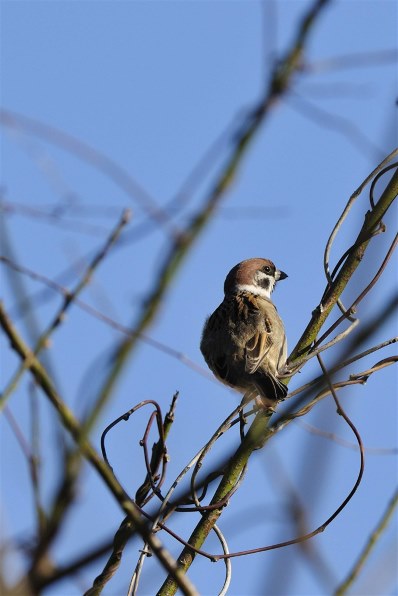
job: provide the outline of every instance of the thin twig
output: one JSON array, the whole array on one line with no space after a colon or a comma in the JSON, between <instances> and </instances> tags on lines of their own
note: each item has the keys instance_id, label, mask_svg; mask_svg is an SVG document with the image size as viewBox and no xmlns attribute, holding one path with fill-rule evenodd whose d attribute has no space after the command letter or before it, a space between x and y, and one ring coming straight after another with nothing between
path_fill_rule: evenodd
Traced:
<instances>
[{"instance_id":1,"label":"thin twig","mask_svg":"<svg viewBox=\"0 0 398 596\"><path fill-rule=\"evenodd\" d=\"M195 484L196 478L199 471L203 464L203 460L212 448L216 442L231 426L232 421L239 415L243 408L244 404L242 402L227 418L219 427L201 451L200 455L195 465L191 478L191 493L193 498L196 503L197 507L200 508L196 493ZM229 493L225 500L224 498L222 504L217 504L217 506L222 506L227 498L228 500L231 495Z\"/></svg>"},{"instance_id":2,"label":"thin twig","mask_svg":"<svg viewBox=\"0 0 398 596\"><path fill-rule=\"evenodd\" d=\"M306 63L303 68L303 73L314 74L329 72L336 70L340 71L344 69L358 68L362 67L367 69L371 66L377 66L381 64L391 63L396 64L398 57L398 53L395 47L390 49L384 49L372 52L355 52L351 53L324 59L313 63Z\"/></svg>"},{"instance_id":3,"label":"thin twig","mask_svg":"<svg viewBox=\"0 0 398 596\"><path fill-rule=\"evenodd\" d=\"M110 327L122 333L127 336L137 336L141 341L179 361L196 372L213 382L217 382L212 374L190 359L183 353L178 351L164 343L154 339L149 336L142 333L138 334L126 326L116 321L77 297L74 300L74 305L80 308L91 316ZM17 264L5 256L0 255L0 262L1 262L22 274L26 275L32 279L45 285L65 297L69 295L68 289L51 279L24 266Z\"/></svg>"},{"instance_id":4,"label":"thin twig","mask_svg":"<svg viewBox=\"0 0 398 596\"><path fill-rule=\"evenodd\" d=\"M378 362L372 367L360 373L350 375L350 380L358 380L360 379L365 382L367 381L369 376L374 373L394 363L398 362L398 356L392 356L384 359Z\"/></svg>"},{"instance_id":5,"label":"thin twig","mask_svg":"<svg viewBox=\"0 0 398 596\"><path fill-rule=\"evenodd\" d=\"M342 135L363 155L366 150L367 157L378 159L384 152L380 146L375 145L371 138L365 135L363 128L354 124L352 119L346 118L337 113L332 113L322 108L293 91L290 104L296 110L312 121L317 123L324 128L328 128L334 132Z\"/></svg>"},{"instance_id":6,"label":"thin twig","mask_svg":"<svg viewBox=\"0 0 398 596\"><path fill-rule=\"evenodd\" d=\"M353 567L344 581L336 588L335 593L336 596L341 596L347 592L357 578L368 558L371 552L377 543L385 529L386 529L394 511L398 504L398 491L395 491L384 512L379 522L369 537L363 549Z\"/></svg>"},{"instance_id":7,"label":"thin twig","mask_svg":"<svg viewBox=\"0 0 398 596\"><path fill-rule=\"evenodd\" d=\"M274 422L271 428L272 432L278 432L293 420L306 414L321 400L331 393L329 388L323 388L311 401L298 410L294 411L293 410L283 414ZM378 363L374 367L354 376L357 378L352 378L351 374L349 379L339 382L333 384L335 389L338 389L352 385L364 385L370 375L375 373L381 368ZM384 367L393 364L397 362L397 358L393 357L385 360L389 361L382 366Z\"/></svg>"},{"instance_id":8,"label":"thin twig","mask_svg":"<svg viewBox=\"0 0 398 596\"><path fill-rule=\"evenodd\" d=\"M398 233L397 233L383 261L375 275L365 288L353 302L349 308L330 326L314 344L314 348L321 344L332 331L343 321L356 311L358 305L375 285L386 267L394 251L398 244Z\"/></svg>"},{"instance_id":9,"label":"thin twig","mask_svg":"<svg viewBox=\"0 0 398 596\"><path fill-rule=\"evenodd\" d=\"M228 557L224 559L225 567L225 576L224 583L220 592L218 596L226 596L231 581L232 575L232 566L231 561ZM224 554L227 555L229 554L229 550L227 542L223 534L217 524L214 524L213 529L217 536L221 544Z\"/></svg>"},{"instance_id":10,"label":"thin twig","mask_svg":"<svg viewBox=\"0 0 398 596\"><path fill-rule=\"evenodd\" d=\"M363 257L370 240L371 234L377 227L385 214L398 194L398 172L395 172L382 194L374 209L368 212L365 217L364 223L360 231L354 244L356 247L349 255L345 261L332 285L327 291L321 306L315 310L310 321L305 330L291 354L288 362L292 362L306 354L310 349L320 330L359 264ZM318 342L324 339L323 335Z\"/></svg>"},{"instance_id":11,"label":"thin twig","mask_svg":"<svg viewBox=\"0 0 398 596\"><path fill-rule=\"evenodd\" d=\"M159 441L154 444L150 466L145 481L137 491L135 501L138 506L142 507L148 500L146 497L151 487L150 480L166 454L165 447L165 440L171 428L174 418L175 410L178 397L178 391L173 397L169 410L165 416L163 423L159 428L159 419L161 419L161 413L159 404L152 400L148 400L141 402L124 414L120 416L109 425L102 434L101 441L101 449L105 462L110 466L107 455L105 445L105 439L108 432L123 420L127 421L133 413L142 407L148 405L153 405L158 419L159 437ZM114 575L120 566L124 550L127 544L135 532L135 528L128 515L121 523L114 537L111 554L109 556L101 572L94 581L93 590L101 591L106 584ZM138 561L130 583L129 591L135 591L138 587L139 578L144 561L147 554L151 554L150 547L147 543L145 543Z\"/></svg>"},{"instance_id":12,"label":"thin twig","mask_svg":"<svg viewBox=\"0 0 398 596\"><path fill-rule=\"evenodd\" d=\"M333 374L355 362L379 350L398 342L398 336L396 336L378 344L341 362L334 366L330 370L330 374ZM323 377L323 375L317 377L311 381L301 386L289 393L288 397L290 398L303 392L319 384Z\"/></svg>"},{"instance_id":13,"label":"thin twig","mask_svg":"<svg viewBox=\"0 0 398 596\"><path fill-rule=\"evenodd\" d=\"M329 285L331 285L333 281L329 268L330 253L335 239L337 235L355 202L362 192L363 189L373 177L379 174L385 165L398 154L398 148L388 155L370 174L356 191L350 197L343 211L335 225L325 246L323 264L324 262L324 271ZM341 307L340 299L338 303L343 313L345 312L345 309Z\"/></svg>"},{"instance_id":14,"label":"thin twig","mask_svg":"<svg viewBox=\"0 0 398 596\"><path fill-rule=\"evenodd\" d=\"M289 88L293 77L299 67L305 45L316 19L330 0L316 0L305 14L298 28L297 35L291 47L275 69L269 85L260 101L250 111L234 137L233 144L227 163L218 176L209 193L180 236L172 243L160 267L156 282L144 301L144 306L135 326L135 333L140 334L153 322L175 275L181 266L193 245L208 224L223 198L232 185L250 145L254 140L266 117ZM98 399L100 403L106 402L119 376L126 365L131 354L136 345L136 337L130 337L120 343L114 359L114 364L100 390Z\"/></svg>"},{"instance_id":15,"label":"thin twig","mask_svg":"<svg viewBox=\"0 0 398 596\"><path fill-rule=\"evenodd\" d=\"M197 593L190 581L179 569L176 562L164 547L160 541L149 529L147 525L143 520L135 503L131 500L106 464L88 440L86 434L82 432L81 426L71 411L61 398L44 368L33 353L27 347L17 333L6 313L2 304L0 302L0 324L8 337L12 347L24 361L29 361L29 369L38 385L49 399L58 413L63 425L78 445L81 453L97 471L121 507L131 520L136 530L150 546L153 553L164 567L174 578L181 590L188 596L192 596Z\"/></svg>"},{"instance_id":16,"label":"thin twig","mask_svg":"<svg viewBox=\"0 0 398 596\"><path fill-rule=\"evenodd\" d=\"M357 451L358 447L357 443L350 442L334 433L329 432L321 429L300 419L296 419L295 422L298 426L302 427L305 430L310 433L330 440L339 445L351 450ZM364 451L368 454L379 455L385 456L386 455L394 455L398 454L398 448L382 448L364 447Z\"/></svg>"},{"instance_id":17,"label":"thin twig","mask_svg":"<svg viewBox=\"0 0 398 596\"><path fill-rule=\"evenodd\" d=\"M311 359L319 354L335 345L339 342L347 337L356 327L359 323L359 319L354 319L349 327L337 335L331 340L325 344L313 349L307 354L302 358L299 359L294 362L294 365L286 365L286 370L282 369L279 374L280 378L290 377L295 374L301 369L303 365Z\"/></svg>"},{"instance_id":18,"label":"thin twig","mask_svg":"<svg viewBox=\"0 0 398 596\"><path fill-rule=\"evenodd\" d=\"M70 220L66 220L63 218L63 214L56 211L49 212L48 210L44 210L27 205L20 204L15 202L8 202L4 200L1 200L0 205L0 211L1 211L7 214L17 214L29 218L29 222L40 220L53 226L61 229L65 229L73 233L85 234L88 235L103 238L105 234L109 233L109 229L103 226L88 224L76 219Z\"/></svg>"},{"instance_id":19,"label":"thin twig","mask_svg":"<svg viewBox=\"0 0 398 596\"><path fill-rule=\"evenodd\" d=\"M61 147L97 168L106 175L134 201L157 223L169 233L177 237L178 232L171 223L168 216L158 205L145 189L136 182L126 170L106 155L82 141L65 132L34 119L3 109L0 112L0 123L11 129L27 131L36 136Z\"/></svg>"},{"instance_id":20,"label":"thin twig","mask_svg":"<svg viewBox=\"0 0 398 596\"><path fill-rule=\"evenodd\" d=\"M33 350L33 353L36 357L40 352L48 343L50 337L63 321L69 308L90 281L94 272L107 255L109 251L119 237L123 229L129 221L131 216L130 211L125 210L116 226L109 236L104 245L95 256L87 268L82 277L76 285L73 291L65 291L63 303L47 328L40 336ZM29 361L23 361L6 388L0 398L0 412L4 407L10 394L15 390L24 372L28 367Z\"/></svg>"}]
</instances>

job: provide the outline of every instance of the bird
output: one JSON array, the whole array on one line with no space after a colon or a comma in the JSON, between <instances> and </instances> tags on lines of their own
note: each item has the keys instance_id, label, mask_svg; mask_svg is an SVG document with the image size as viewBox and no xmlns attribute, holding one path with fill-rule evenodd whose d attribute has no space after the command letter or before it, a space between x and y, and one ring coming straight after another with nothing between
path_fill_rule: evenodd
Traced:
<instances>
[{"instance_id":1,"label":"bird","mask_svg":"<svg viewBox=\"0 0 398 596\"><path fill-rule=\"evenodd\" d=\"M287 344L284 326L275 306L271 300L271 295L278 281L288 278L287 274L277 268L271 260L262 258L250 258L239 263L230 270L224 282L224 300L205 321L200 346L201 351L208 366L218 380L244 394L244 400L250 401L254 396L258 407L273 410L276 403L283 400L287 394L287 387L280 379L278 374L286 363L287 355Z\"/></svg>"}]
</instances>

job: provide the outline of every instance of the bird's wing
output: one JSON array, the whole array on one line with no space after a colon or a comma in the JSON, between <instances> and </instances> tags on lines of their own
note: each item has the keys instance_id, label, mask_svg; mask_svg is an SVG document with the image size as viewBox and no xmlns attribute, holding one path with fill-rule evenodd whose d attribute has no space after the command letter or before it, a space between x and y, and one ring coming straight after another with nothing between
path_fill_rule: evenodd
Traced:
<instances>
[{"instance_id":1,"label":"bird's wing","mask_svg":"<svg viewBox=\"0 0 398 596\"><path fill-rule=\"evenodd\" d=\"M215 375L221 380L226 381L229 376L229 370L228 361L225 353L220 346L220 339L219 337L220 329L223 330L226 318L226 306L224 302L219 305L219 306L207 320L205 324L204 331L202 337L200 348L205 359L208 365Z\"/></svg>"},{"instance_id":2,"label":"bird's wing","mask_svg":"<svg viewBox=\"0 0 398 596\"><path fill-rule=\"evenodd\" d=\"M246 342L245 349L245 370L250 374L255 373L269 352L273 345L272 327L269 319L265 316L263 329L258 331Z\"/></svg>"}]
</instances>

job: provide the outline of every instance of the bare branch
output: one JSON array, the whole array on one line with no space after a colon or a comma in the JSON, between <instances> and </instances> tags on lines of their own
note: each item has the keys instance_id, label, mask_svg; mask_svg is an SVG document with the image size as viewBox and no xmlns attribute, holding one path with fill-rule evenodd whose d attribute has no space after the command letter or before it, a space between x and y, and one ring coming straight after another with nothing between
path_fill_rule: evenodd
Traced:
<instances>
[{"instance_id":1,"label":"bare branch","mask_svg":"<svg viewBox=\"0 0 398 596\"><path fill-rule=\"evenodd\" d=\"M12 347L18 354L24 362L29 362L28 367L38 385L43 391L57 411L63 425L68 431L79 447L82 455L87 459L100 475L114 497L134 525L135 529L150 546L154 554L167 571L172 575L180 588L188 596L198 594L188 579L181 571L174 560L155 535L148 529L147 525L143 520L136 505L129 497L106 464L89 442L86 436L72 412L67 406L56 391L50 378L45 370L34 354L26 346L13 327L1 303L0 304L0 324L8 337Z\"/></svg>"},{"instance_id":2,"label":"bare branch","mask_svg":"<svg viewBox=\"0 0 398 596\"><path fill-rule=\"evenodd\" d=\"M33 351L36 357L40 352L48 343L50 337L63 321L67 311L77 297L91 280L93 274L99 265L104 259L113 245L117 240L122 230L129 221L131 215L130 211L126 210L115 228L111 233L104 245L95 256L82 277L75 287L73 291L66 291L64 295L64 299L63 303L50 324L40 337ZM29 361L23 361L20 367L4 391L0 399L0 413L3 408L9 396L16 388L24 372L29 366Z\"/></svg>"},{"instance_id":3,"label":"bare branch","mask_svg":"<svg viewBox=\"0 0 398 596\"><path fill-rule=\"evenodd\" d=\"M183 353L166 344L155 339L143 333L139 334L133 331L129 328L113 319L79 298L75 296L74 304L93 317L105 324L129 337L138 337L141 341L162 352L174 358L212 382L216 383L214 376ZM26 267L16 264L7 257L0 255L0 262L25 275L36 281L40 282L65 297L69 296L69 290L53 280Z\"/></svg>"},{"instance_id":4,"label":"bare branch","mask_svg":"<svg viewBox=\"0 0 398 596\"><path fill-rule=\"evenodd\" d=\"M369 537L367 542L350 572L347 577L337 588L335 592L335 596L341 596L347 592L357 578L368 558L371 552L380 538L383 532L387 527L392 517L394 510L398 504L398 491L395 491L384 512L379 522Z\"/></svg>"},{"instance_id":5,"label":"bare branch","mask_svg":"<svg viewBox=\"0 0 398 596\"><path fill-rule=\"evenodd\" d=\"M370 240L374 232L378 227L383 217L398 194L398 172L395 172L374 208L366 214L364 223L354 244L354 247L345 261L332 285L326 289L323 300L319 307L315 310L310 322L304 332L291 354L288 362L292 362L309 351L317 335L346 286L363 257Z\"/></svg>"},{"instance_id":6,"label":"bare branch","mask_svg":"<svg viewBox=\"0 0 398 596\"><path fill-rule=\"evenodd\" d=\"M0 123L11 129L26 131L34 135L61 147L97 168L107 176L133 200L137 202L143 210L169 233L173 235L178 235L168 217L156 203L146 190L141 186L118 164L101 152L67 133L31 118L5 109L0 109Z\"/></svg>"},{"instance_id":7,"label":"bare branch","mask_svg":"<svg viewBox=\"0 0 398 596\"><path fill-rule=\"evenodd\" d=\"M334 433L328 432L314 426L303 420L297 419L295 423L310 433L327 439L332 441L337 444L349 449L357 451L358 447L357 443L351 442L339 436ZM398 448L386 448L364 447L364 451L368 454L379 455L383 456L388 455L394 455L398 454Z\"/></svg>"}]
</instances>

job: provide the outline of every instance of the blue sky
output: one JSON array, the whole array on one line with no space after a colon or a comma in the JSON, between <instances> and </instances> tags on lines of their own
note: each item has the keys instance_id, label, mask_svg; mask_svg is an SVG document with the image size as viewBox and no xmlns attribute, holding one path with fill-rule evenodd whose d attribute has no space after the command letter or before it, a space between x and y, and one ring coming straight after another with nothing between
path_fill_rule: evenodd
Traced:
<instances>
[{"instance_id":1,"label":"blue sky","mask_svg":"<svg viewBox=\"0 0 398 596\"><path fill-rule=\"evenodd\" d=\"M300 19L310 3L302 0L259 2L253 0L200 2L2 2L1 91L3 108L38 121L83 141L118 164L151 196L156 205L166 208L210 146L230 126L210 158L210 165L172 222L182 227L202 203L231 146L232 129L262 95L274 56L282 57L292 41ZM303 61L309 68L295 77L291 93L275 107L246 154L234 184L182 266L148 334L205 367L198 347L204 318L221 302L224 276L235 263L252 256L269 257L289 275L273 296L285 324L289 345L295 346L326 286L321 264L325 243L349 196L396 143L396 66L389 51L396 49L397 8L393 0L332 2L313 29ZM79 263L99 250L124 208L132 209L133 218L122 239L98 271L81 298L126 326L135 321L167 251L170 231L153 225L149 233L137 240L131 235L147 218L141 203L102 171L76 154L32 134L21 123L16 127L2 126L2 193L9 210L4 219L14 260L30 269L68 285L79 279ZM220 521L234 551L292 538L295 530L285 517L286 487L291 485L307 509L309 530L323 523L349 491L358 469L358 454L293 424L252 460L244 483ZM397 478L395 456L368 452L364 481L344 513L310 545L327 563L329 580L317 578L296 547L234 560L230 594L320 594L344 577L391 496ZM175 390L180 390L180 400L169 442L169 483L238 402L238 396L163 353L141 342L93 436L96 447L103 427L141 399L157 399L165 412ZM62 396L79 415L89 406L106 372L111 351L121 335L74 307L66 322L54 336L47 357ZM86 469L75 508L54 547L54 559L62 563L112 534L121 520L120 510L91 469ZM341 398L368 447L397 448L395 371L391 367L372 377L366 387L346 389ZM2 514L8 537L29 536L34 524L26 462L4 418L1 422ZM138 444L145 418L139 416L112 435L110 447L115 469L133 495L144 474ZM389 570L385 557L396 548L396 522L387 530L355 588L357 594L395 594L394 579L386 573L381 581L379 565ZM50 499L57 478L56 425L53 413L39 394L45 503ZM347 304L375 273L394 235L395 213L386 216L387 233L376 238L345 296ZM389 264L381 282L359 307L358 316L364 323L388 301L396 285L396 261ZM356 235L368 206L366 192L358 201L333 248L331 261L334 265ZM317 427L353 441L329 398L304 419ZM197 560L189 575L203 594L213 594L223 575L222 565ZM27 374L8 404L26 436L30 436L29 387ZM79 585L68 580L48 590L53 595L79 595L101 569L102 560L81 573ZM107 594L123 594L140 543L133 542ZM37 308L37 323L44 329L59 305L59 297L47 292ZM152 558L144 569L142 593L154 594L162 574ZM6 308L17 317L15 288L2 265L2 293ZM17 363L2 336L2 386L7 384ZM391 318L370 341L373 345L396 334ZM395 351L391 348L357 364L351 372L359 372ZM63 224L25 211L29 207L51 214L64 208ZM291 384L292 390L319 372L311 364ZM220 458L238 443L234 433L216 448ZM174 524L187 537L195 522L189 515ZM40 298L43 286L23 277L27 293ZM27 319L19 316L19 329L29 343L33 342ZM16 553L12 558L10 576L23 569L23 561ZM174 555L180 547L164 538ZM211 538L206 549L220 549Z\"/></svg>"}]
</instances>

